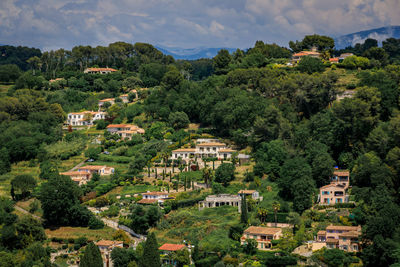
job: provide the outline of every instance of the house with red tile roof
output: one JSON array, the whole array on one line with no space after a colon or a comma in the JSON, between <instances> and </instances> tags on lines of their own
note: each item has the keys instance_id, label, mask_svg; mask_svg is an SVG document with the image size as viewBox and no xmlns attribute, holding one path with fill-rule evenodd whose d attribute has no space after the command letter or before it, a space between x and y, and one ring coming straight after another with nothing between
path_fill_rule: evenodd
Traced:
<instances>
[{"instance_id":1,"label":"house with red tile roof","mask_svg":"<svg viewBox=\"0 0 400 267\"><path fill-rule=\"evenodd\" d=\"M253 239L257 241L257 248L260 250L270 250L272 247L272 240L277 240L283 237L282 230L281 228L266 227L256 226L251 226L245 230L241 238L241 243L242 245L246 244L246 240L249 239Z\"/></svg>"},{"instance_id":2,"label":"house with red tile roof","mask_svg":"<svg viewBox=\"0 0 400 267\"><path fill-rule=\"evenodd\" d=\"M360 251L360 246L361 242L360 238L362 233L361 230L361 226L343 226L331 225L327 227L326 226L326 230L322 230L317 233L317 242L325 242L327 248L337 248L349 252L356 252Z\"/></svg>"},{"instance_id":3,"label":"house with red tile roof","mask_svg":"<svg viewBox=\"0 0 400 267\"><path fill-rule=\"evenodd\" d=\"M88 171L71 171L67 172L63 172L59 174L62 175L69 176L71 179L73 181L80 186L87 183L92 177L92 173Z\"/></svg>"},{"instance_id":4,"label":"house with red tile roof","mask_svg":"<svg viewBox=\"0 0 400 267\"><path fill-rule=\"evenodd\" d=\"M187 247L185 245L181 244L174 244L166 243L159 247L162 264L168 266L177 266L178 262L175 260L174 259L174 254L179 251L182 250L187 249Z\"/></svg>"},{"instance_id":5,"label":"house with red tile roof","mask_svg":"<svg viewBox=\"0 0 400 267\"><path fill-rule=\"evenodd\" d=\"M99 166L97 165L86 165L88 166L83 166L78 168L78 172L88 172L92 174L94 173L98 173L101 176L106 175L110 175L114 173L114 168L103 165Z\"/></svg>"},{"instance_id":6,"label":"house with red tile roof","mask_svg":"<svg viewBox=\"0 0 400 267\"><path fill-rule=\"evenodd\" d=\"M296 53L292 55L292 63L298 63L302 58L307 56L316 58L320 58L320 53L316 51L302 51L297 53Z\"/></svg>"},{"instance_id":7,"label":"house with red tile roof","mask_svg":"<svg viewBox=\"0 0 400 267\"><path fill-rule=\"evenodd\" d=\"M145 132L145 130L135 125L127 124L111 124L107 126L107 131L113 134L117 134L123 139L127 139L131 140L133 135L138 134L144 134Z\"/></svg>"}]
</instances>

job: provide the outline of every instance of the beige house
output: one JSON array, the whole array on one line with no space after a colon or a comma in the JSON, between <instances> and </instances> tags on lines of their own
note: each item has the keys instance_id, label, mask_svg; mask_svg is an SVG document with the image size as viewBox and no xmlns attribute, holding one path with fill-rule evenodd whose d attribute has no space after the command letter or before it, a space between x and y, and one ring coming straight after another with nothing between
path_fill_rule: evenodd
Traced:
<instances>
[{"instance_id":1,"label":"beige house","mask_svg":"<svg viewBox=\"0 0 400 267\"><path fill-rule=\"evenodd\" d=\"M349 185L349 171L339 170L334 172L333 176L331 178L331 184L320 187L319 199L320 205L333 205L337 203L347 203L349 200L349 196L347 192Z\"/></svg>"},{"instance_id":2,"label":"beige house","mask_svg":"<svg viewBox=\"0 0 400 267\"><path fill-rule=\"evenodd\" d=\"M132 136L136 134L144 134L145 132L145 130L135 125L125 124L111 124L107 126L107 131L113 134L117 134L123 139L132 139Z\"/></svg>"},{"instance_id":3,"label":"beige house","mask_svg":"<svg viewBox=\"0 0 400 267\"><path fill-rule=\"evenodd\" d=\"M118 71L117 70L112 68L86 68L84 71L84 73L89 74L108 74L114 72Z\"/></svg>"},{"instance_id":4,"label":"beige house","mask_svg":"<svg viewBox=\"0 0 400 267\"><path fill-rule=\"evenodd\" d=\"M329 225L325 231L319 231L317 234L317 242L325 242L327 248L337 248L349 252L356 252L360 251L360 246L361 226L339 226Z\"/></svg>"},{"instance_id":5,"label":"beige house","mask_svg":"<svg viewBox=\"0 0 400 267\"><path fill-rule=\"evenodd\" d=\"M107 98L105 99L99 100L98 106L99 106L100 109L105 103L110 103L111 105L115 104L115 98Z\"/></svg>"},{"instance_id":6,"label":"beige house","mask_svg":"<svg viewBox=\"0 0 400 267\"><path fill-rule=\"evenodd\" d=\"M205 200L199 202L199 210L201 210L205 208L211 208L223 206L227 205L237 207L240 214L241 210L241 197L237 195L221 194L217 195L211 195L207 196Z\"/></svg>"},{"instance_id":7,"label":"beige house","mask_svg":"<svg viewBox=\"0 0 400 267\"><path fill-rule=\"evenodd\" d=\"M292 63L298 63L303 57L307 56L311 57L318 58L320 57L320 53L316 51L303 51L296 53L292 55Z\"/></svg>"},{"instance_id":8,"label":"beige house","mask_svg":"<svg viewBox=\"0 0 400 267\"><path fill-rule=\"evenodd\" d=\"M122 100L123 103L129 103L129 98L128 94L123 94L118 97Z\"/></svg>"},{"instance_id":9,"label":"beige house","mask_svg":"<svg viewBox=\"0 0 400 267\"><path fill-rule=\"evenodd\" d=\"M113 263L111 257L111 253L113 249L117 247L122 248L123 248L123 241L99 240L96 244L98 246L101 253L101 255L103 259L103 267L113 267Z\"/></svg>"},{"instance_id":10,"label":"beige house","mask_svg":"<svg viewBox=\"0 0 400 267\"><path fill-rule=\"evenodd\" d=\"M87 183L92 178L92 174L90 172L80 171L72 171L68 172L63 172L59 174L62 175L69 176L71 179L73 181L79 185L80 186Z\"/></svg>"},{"instance_id":11,"label":"beige house","mask_svg":"<svg viewBox=\"0 0 400 267\"><path fill-rule=\"evenodd\" d=\"M89 165L87 166L79 167L78 170L78 172L88 172L92 174L94 173L98 173L101 176L106 175L110 175L114 173L114 169L113 167L101 166L93 165Z\"/></svg>"},{"instance_id":12,"label":"beige house","mask_svg":"<svg viewBox=\"0 0 400 267\"><path fill-rule=\"evenodd\" d=\"M269 250L273 247L271 241L280 239L283 236L281 228L264 227L252 226L251 226L245 230L241 238L241 245L246 244L246 239L253 239L257 241L257 248L260 250Z\"/></svg>"},{"instance_id":13,"label":"beige house","mask_svg":"<svg viewBox=\"0 0 400 267\"><path fill-rule=\"evenodd\" d=\"M69 113L67 116L67 124L73 126L80 126L93 125L93 122L97 120L104 120L106 116L105 112L84 111L84 112Z\"/></svg>"}]
</instances>

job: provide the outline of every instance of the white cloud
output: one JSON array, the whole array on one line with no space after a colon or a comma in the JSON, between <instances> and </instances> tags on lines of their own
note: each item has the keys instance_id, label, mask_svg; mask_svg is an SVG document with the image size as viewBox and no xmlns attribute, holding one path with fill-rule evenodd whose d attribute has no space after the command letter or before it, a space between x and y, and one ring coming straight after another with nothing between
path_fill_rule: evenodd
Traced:
<instances>
[{"instance_id":1,"label":"white cloud","mask_svg":"<svg viewBox=\"0 0 400 267\"><path fill-rule=\"evenodd\" d=\"M388 25L400 25L400 0L243 0L123 0L36 0L33 6L31 0L0 0L0 43L21 44L40 47L53 47L58 46L68 48L79 44L104 45L117 40L132 42L139 41L185 47L194 47L203 46L216 47L221 46L246 48L252 46L257 39L286 46L289 40L301 40L305 34L315 33L336 36L353 32Z\"/></svg>"}]
</instances>

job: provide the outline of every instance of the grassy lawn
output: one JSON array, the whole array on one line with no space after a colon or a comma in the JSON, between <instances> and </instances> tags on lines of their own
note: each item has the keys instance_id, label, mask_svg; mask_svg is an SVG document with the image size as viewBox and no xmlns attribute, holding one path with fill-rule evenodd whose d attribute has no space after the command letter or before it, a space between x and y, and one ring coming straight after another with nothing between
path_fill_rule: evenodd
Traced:
<instances>
[{"instance_id":1,"label":"grassy lawn","mask_svg":"<svg viewBox=\"0 0 400 267\"><path fill-rule=\"evenodd\" d=\"M63 160L59 166L59 168L60 172L64 172L69 170L71 169L78 164L86 159L86 158L83 153L82 154L75 156L72 157L67 160Z\"/></svg>"},{"instance_id":2,"label":"grassy lawn","mask_svg":"<svg viewBox=\"0 0 400 267\"><path fill-rule=\"evenodd\" d=\"M238 212L236 207L223 206L216 208L210 208L199 211L197 207L185 208L174 211L169 214L167 219L160 223L155 232L159 243L171 242L172 243L182 243L183 240L187 240L190 244L198 240L200 247L219 250L221 248L228 248L234 241L228 238L229 227L238 223L239 223L240 215Z\"/></svg>"},{"instance_id":3,"label":"grassy lawn","mask_svg":"<svg viewBox=\"0 0 400 267\"><path fill-rule=\"evenodd\" d=\"M143 193L149 191L158 191L159 189L159 187L158 186L150 185L130 185L128 186L124 186L120 194L130 194Z\"/></svg>"},{"instance_id":4,"label":"grassy lawn","mask_svg":"<svg viewBox=\"0 0 400 267\"><path fill-rule=\"evenodd\" d=\"M41 182L40 181L38 177L40 172L39 168L38 166L30 167L28 161L23 161L16 164L12 164L12 167L11 172L8 173L3 175L0 175L0 196L9 196L11 187L10 183L13 178L18 175L26 174L31 175L36 179L39 184Z\"/></svg>"},{"instance_id":5,"label":"grassy lawn","mask_svg":"<svg viewBox=\"0 0 400 267\"><path fill-rule=\"evenodd\" d=\"M125 173L128 171L129 165L130 164L124 163L120 163L108 161L104 161L96 160L98 161L91 162L87 162L83 165L105 165L109 167L113 167L113 168L117 169L123 173Z\"/></svg>"},{"instance_id":6,"label":"grassy lawn","mask_svg":"<svg viewBox=\"0 0 400 267\"><path fill-rule=\"evenodd\" d=\"M35 198L31 198L31 199L23 201L20 201L16 202L16 206L18 206L25 210L29 211L30 207L29 206L31 203L35 201ZM43 215L43 212L41 208L40 207L40 201L39 203L39 209L33 214L40 217Z\"/></svg>"},{"instance_id":7,"label":"grassy lawn","mask_svg":"<svg viewBox=\"0 0 400 267\"><path fill-rule=\"evenodd\" d=\"M112 239L112 235L116 230L113 229L109 227L105 226L103 229L93 230L87 228L79 227L62 227L55 229L45 229L46 236L50 239L50 238L54 237L66 239L70 238L74 238L75 239L80 237L84 237L88 238L88 240L92 241L96 241L101 239L105 239L109 240Z\"/></svg>"}]
</instances>

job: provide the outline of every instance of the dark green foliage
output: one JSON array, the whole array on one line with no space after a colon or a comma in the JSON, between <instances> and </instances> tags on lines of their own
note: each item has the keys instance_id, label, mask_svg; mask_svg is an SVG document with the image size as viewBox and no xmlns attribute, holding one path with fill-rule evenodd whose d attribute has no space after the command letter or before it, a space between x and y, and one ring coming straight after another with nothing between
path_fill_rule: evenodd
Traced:
<instances>
[{"instance_id":1,"label":"dark green foliage","mask_svg":"<svg viewBox=\"0 0 400 267\"><path fill-rule=\"evenodd\" d=\"M105 226L104 225L103 221L93 216L89 219L88 225L89 229L101 229Z\"/></svg>"},{"instance_id":2,"label":"dark green foliage","mask_svg":"<svg viewBox=\"0 0 400 267\"><path fill-rule=\"evenodd\" d=\"M232 59L230 55L228 50L224 49L221 49L218 53L213 59L213 67L215 71L216 74L224 74L228 72L228 66Z\"/></svg>"},{"instance_id":3,"label":"dark green foliage","mask_svg":"<svg viewBox=\"0 0 400 267\"><path fill-rule=\"evenodd\" d=\"M0 81L3 82L14 82L18 79L21 74L21 72L18 66L14 64L9 64L5 65L0 65Z\"/></svg>"},{"instance_id":4,"label":"dark green foliage","mask_svg":"<svg viewBox=\"0 0 400 267\"><path fill-rule=\"evenodd\" d=\"M289 44L290 48L295 52L298 52L302 50L307 50L312 48L315 47L320 51L325 50L329 50L333 48L335 44L333 38L326 36L314 34L315 35L309 35L305 36L303 40L299 42L299 41L294 42L290 40Z\"/></svg>"},{"instance_id":5,"label":"dark green foliage","mask_svg":"<svg viewBox=\"0 0 400 267\"><path fill-rule=\"evenodd\" d=\"M97 160L99 157L100 152L101 154L101 147L89 147L85 152L85 156L91 159Z\"/></svg>"},{"instance_id":6,"label":"dark green foliage","mask_svg":"<svg viewBox=\"0 0 400 267\"><path fill-rule=\"evenodd\" d=\"M248 208L247 201L245 196L243 196L242 199L241 203L241 207L240 222L245 225L249 224L248 223Z\"/></svg>"},{"instance_id":7,"label":"dark green foliage","mask_svg":"<svg viewBox=\"0 0 400 267\"><path fill-rule=\"evenodd\" d=\"M261 176L264 174L268 174L271 179L274 180L278 178L280 174L281 168L288 156L288 152L283 141L281 140L275 140L268 143L261 143L255 154L256 162L254 169L255 175Z\"/></svg>"},{"instance_id":8,"label":"dark green foliage","mask_svg":"<svg viewBox=\"0 0 400 267\"><path fill-rule=\"evenodd\" d=\"M226 187L229 183L230 181L234 180L235 176L235 167L233 164L229 163L223 163L216 169L215 176L215 181L219 183L221 183Z\"/></svg>"},{"instance_id":9,"label":"dark green foliage","mask_svg":"<svg viewBox=\"0 0 400 267\"><path fill-rule=\"evenodd\" d=\"M258 244L256 240L254 239L246 239L245 244L243 246L243 252L249 255L254 255L257 251L257 244Z\"/></svg>"},{"instance_id":10,"label":"dark green foliage","mask_svg":"<svg viewBox=\"0 0 400 267\"><path fill-rule=\"evenodd\" d=\"M324 71L325 68L322 61L318 58L310 57L311 56L306 56L302 58L298 64L297 67L301 72L305 72L306 73L311 74L315 72L320 72Z\"/></svg>"},{"instance_id":11,"label":"dark green foliage","mask_svg":"<svg viewBox=\"0 0 400 267\"><path fill-rule=\"evenodd\" d=\"M132 223L128 226L137 233L141 234L145 234L149 228L155 226L160 219L162 214L161 213L158 207L154 206L149 207L145 207L141 205L134 205L133 208L129 217Z\"/></svg>"},{"instance_id":12,"label":"dark green foliage","mask_svg":"<svg viewBox=\"0 0 400 267\"><path fill-rule=\"evenodd\" d=\"M142 256L139 260L139 265L142 267L159 267L161 266L160 255L158 248L159 247L154 233L150 233L147 237L147 239L144 245L144 251Z\"/></svg>"},{"instance_id":13,"label":"dark green foliage","mask_svg":"<svg viewBox=\"0 0 400 267\"><path fill-rule=\"evenodd\" d=\"M92 242L87 245L87 246L82 257L81 258L79 266L82 267L101 267L103 266L103 262L99 248Z\"/></svg>"},{"instance_id":14,"label":"dark green foliage","mask_svg":"<svg viewBox=\"0 0 400 267\"><path fill-rule=\"evenodd\" d=\"M113 249L111 253L111 258L115 267L123 267L128 266L129 263L133 261L137 261L138 259L136 253L133 249L128 249L116 247L116 248Z\"/></svg>"},{"instance_id":15,"label":"dark green foliage","mask_svg":"<svg viewBox=\"0 0 400 267\"><path fill-rule=\"evenodd\" d=\"M298 191L293 185L294 182L301 179L310 179L312 175L312 171L311 168L304 158L297 157L295 158L286 160L283 165L281 169L280 175L280 179L276 180L280 188L280 195L286 199L293 199L295 191Z\"/></svg>"},{"instance_id":16,"label":"dark green foliage","mask_svg":"<svg viewBox=\"0 0 400 267\"><path fill-rule=\"evenodd\" d=\"M81 190L69 177L63 176L54 176L49 179L48 182L42 184L39 197L43 211L43 217L49 225L54 225L87 226L90 219L93 215L84 207L80 206L79 202L79 198L82 194Z\"/></svg>"},{"instance_id":17,"label":"dark green foliage","mask_svg":"<svg viewBox=\"0 0 400 267\"><path fill-rule=\"evenodd\" d=\"M14 64L18 66L20 69L25 70L23 71L28 70L29 67L27 61L30 58L35 56L39 57L41 56L41 52L39 49L35 48L31 48L24 46L18 46L18 47L6 45L4 46L0 46L0 54L3 55L0 59L0 65Z\"/></svg>"},{"instance_id":18,"label":"dark green foliage","mask_svg":"<svg viewBox=\"0 0 400 267\"><path fill-rule=\"evenodd\" d=\"M240 225L235 225L230 227L229 230L229 234L228 234L230 238L236 241L240 241L240 239L242 236L244 229L243 225L242 225L238 224Z\"/></svg>"},{"instance_id":19,"label":"dark green foliage","mask_svg":"<svg viewBox=\"0 0 400 267\"><path fill-rule=\"evenodd\" d=\"M28 197L36 186L36 180L30 175L18 175L11 180L11 186L16 199L22 199Z\"/></svg>"},{"instance_id":20,"label":"dark green foliage","mask_svg":"<svg viewBox=\"0 0 400 267\"><path fill-rule=\"evenodd\" d=\"M9 155L7 150L5 147L0 149L0 175L3 174L7 173L7 172L11 171L11 164L9 159Z\"/></svg>"},{"instance_id":21,"label":"dark green foliage","mask_svg":"<svg viewBox=\"0 0 400 267\"><path fill-rule=\"evenodd\" d=\"M188 117L186 113L184 112L175 112L169 114L168 120L172 128L173 127L175 129L179 129L186 128L189 124L190 122Z\"/></svg>"}]
</instances>

